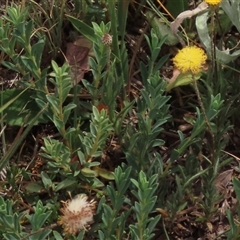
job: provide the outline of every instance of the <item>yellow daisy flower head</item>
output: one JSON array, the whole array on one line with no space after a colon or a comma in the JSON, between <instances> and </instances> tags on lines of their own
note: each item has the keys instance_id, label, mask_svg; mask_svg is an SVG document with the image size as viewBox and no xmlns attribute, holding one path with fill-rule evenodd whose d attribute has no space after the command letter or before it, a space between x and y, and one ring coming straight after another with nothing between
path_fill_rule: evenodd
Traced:
<instances>
[{"instance_id":1,"label":"yellow daisy flower head","mask_svg":"<svg viewBox=\"0 0 240 240\"><path fill-rule=\"evenodd\" d=\"M173 62L176 68L177 68L183 73L190 72L194 74L196 74L200 72L202 67L206 63L207 57L205 53L202 49L195 46L187 46L179 51L173 59Z\"/></svg>"},{"instance_id":2,"label":"yellow daisy flower head","mask_svg":"<svg viewBox=\"0 0 240 240\"><path fill-rule=\"evenodd\" d=\"M220 4L222 0L205 0L206 3L210 5L216 5Z\"/></svg>"}]
</instances>

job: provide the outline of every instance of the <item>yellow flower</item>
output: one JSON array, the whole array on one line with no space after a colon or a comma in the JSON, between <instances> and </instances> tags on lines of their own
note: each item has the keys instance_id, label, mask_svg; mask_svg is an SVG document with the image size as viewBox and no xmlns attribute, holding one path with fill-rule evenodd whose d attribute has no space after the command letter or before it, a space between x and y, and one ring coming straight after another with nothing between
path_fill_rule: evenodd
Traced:
<instances>
[{"instance_id":1,"label":"yellow flower","mask_svg":"<svg viewBox=\"0 0 240 240\"><path fill-rule=\"evenodd\" d=\"M87 202L87 197L83 195L79 195L79 196L67 202L64 207L60 210L63 214L60 218L58 222L58 224L63 225L64 229L64 232L70 235L74 235L78 233L81 230L86 228L89 224L93 222L93 217L96 206L96 202L94 201Z\"/></svg>"},{"instance_id":2,"label":"yellow flower","mask_svg":"<svg viewBox=\"0 0 240 240\"><path fill-rule=\"evenodd\" d=\"M210 5L216 5L220 4L222 0L205 0L206 3Z\"/></svg>"},{"instance_id":3,"label":"yellow flower","mask_svg":"<svg viewBox=\"0 0 240 240\"><path fill-rule=\"evenodd\" d=\"M194 74L196 74L200 72L203 65L205 64L207 57L203 50L202 49L195 46L188 46L179 51L173 59L173 62L176 68L177 68L183 73L190 72Z\"/></svg>"}]
</instances>

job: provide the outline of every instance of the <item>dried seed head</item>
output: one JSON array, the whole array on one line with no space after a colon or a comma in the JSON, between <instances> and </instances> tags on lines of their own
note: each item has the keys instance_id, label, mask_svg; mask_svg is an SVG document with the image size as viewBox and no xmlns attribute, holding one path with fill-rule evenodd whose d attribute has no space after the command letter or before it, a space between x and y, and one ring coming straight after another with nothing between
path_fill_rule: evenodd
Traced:
<instances>
[{"instance_id":1,"label":"dried seed head","mask_svg":"<svg viewBox=\"0 0 240 240\"><path fill-rule=\"evenodd\" d=\"M106 45L111 45L112 43L112 36L111 35L106 33L106 34L103 35L101 39L103 44Z\"/></svg>"},{"instance_id":2,"label":"dried seed head","mask_svg":"<svg viewBox=\"0 0 240 240\"><path fill-rule=\"evenodd\" d=\"M70 235L74 235L78 233L81 230L86 228L90 225L89 224L93 222L93 217L95 213L96 203L95 201L87 201L87 197L83 195L79 195L79 196L67 202L64 207L60 210L63 214L60 218L58 222L58 224L62 225L64 229L64 232Z\"/></svg>"}]
</instances>

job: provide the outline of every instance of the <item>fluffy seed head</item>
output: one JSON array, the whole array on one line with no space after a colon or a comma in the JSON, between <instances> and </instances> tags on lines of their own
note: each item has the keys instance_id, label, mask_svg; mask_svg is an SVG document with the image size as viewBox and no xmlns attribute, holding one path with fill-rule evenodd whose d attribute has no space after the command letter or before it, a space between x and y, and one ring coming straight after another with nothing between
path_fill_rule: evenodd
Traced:
<instances>
[{"instance_id":1,"label":"fluffy seed head","mask_svg":"<svg viewBox=\"0 0 240 240\"><path fill-rule=\"evenodd\" d=\"M87 201L87 197L83 195L80 195L75 198L67 202L64 207L60 210L63 214L60 218L58 222L58 224L62 225L64 229L64 232L70 235L74 235L78 233L81 230L86 228L90 225L89 224L93 222L93 218L95 211L96 206L96 202L94 201Z\"/></svg>"},{"instance_id":2,"label":"fluffy seed head","mask_svg":"<svg viewBox=\"0 0 240 240\"><path fill-rule=\"evenodd\" d=\"M103 35L101 39L103 44L106 45L111 45L112 43L112 36L111 35L106 33L106 34Z\"/></svg>"}]
</instances>

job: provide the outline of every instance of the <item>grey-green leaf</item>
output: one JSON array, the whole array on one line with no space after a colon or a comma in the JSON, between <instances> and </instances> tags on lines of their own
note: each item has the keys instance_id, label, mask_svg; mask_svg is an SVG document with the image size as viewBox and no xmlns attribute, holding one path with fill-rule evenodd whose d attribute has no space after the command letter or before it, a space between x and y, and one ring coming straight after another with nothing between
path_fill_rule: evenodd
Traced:
<instances>
[{"instance_id":1,"label":"grey-green leaf","mask_svg":"<svg viewBox=\"0 0 240 240\"><path fill-rule=\"evenodd\" d=\"M212 42L208 31L207 21L208 19L208 12L198 16L196 19L196 25L199 37L207 52L209 57L211 58L212 54L211 53L212 49L211 48L212 44L210 43ZM219 50L216 46L216 57L218 62L227 64L228 63L235 60L239 55L240 57L240 50L236 51L231 54L228 49L224 51Z\"/></svg>"}]
</instances>

